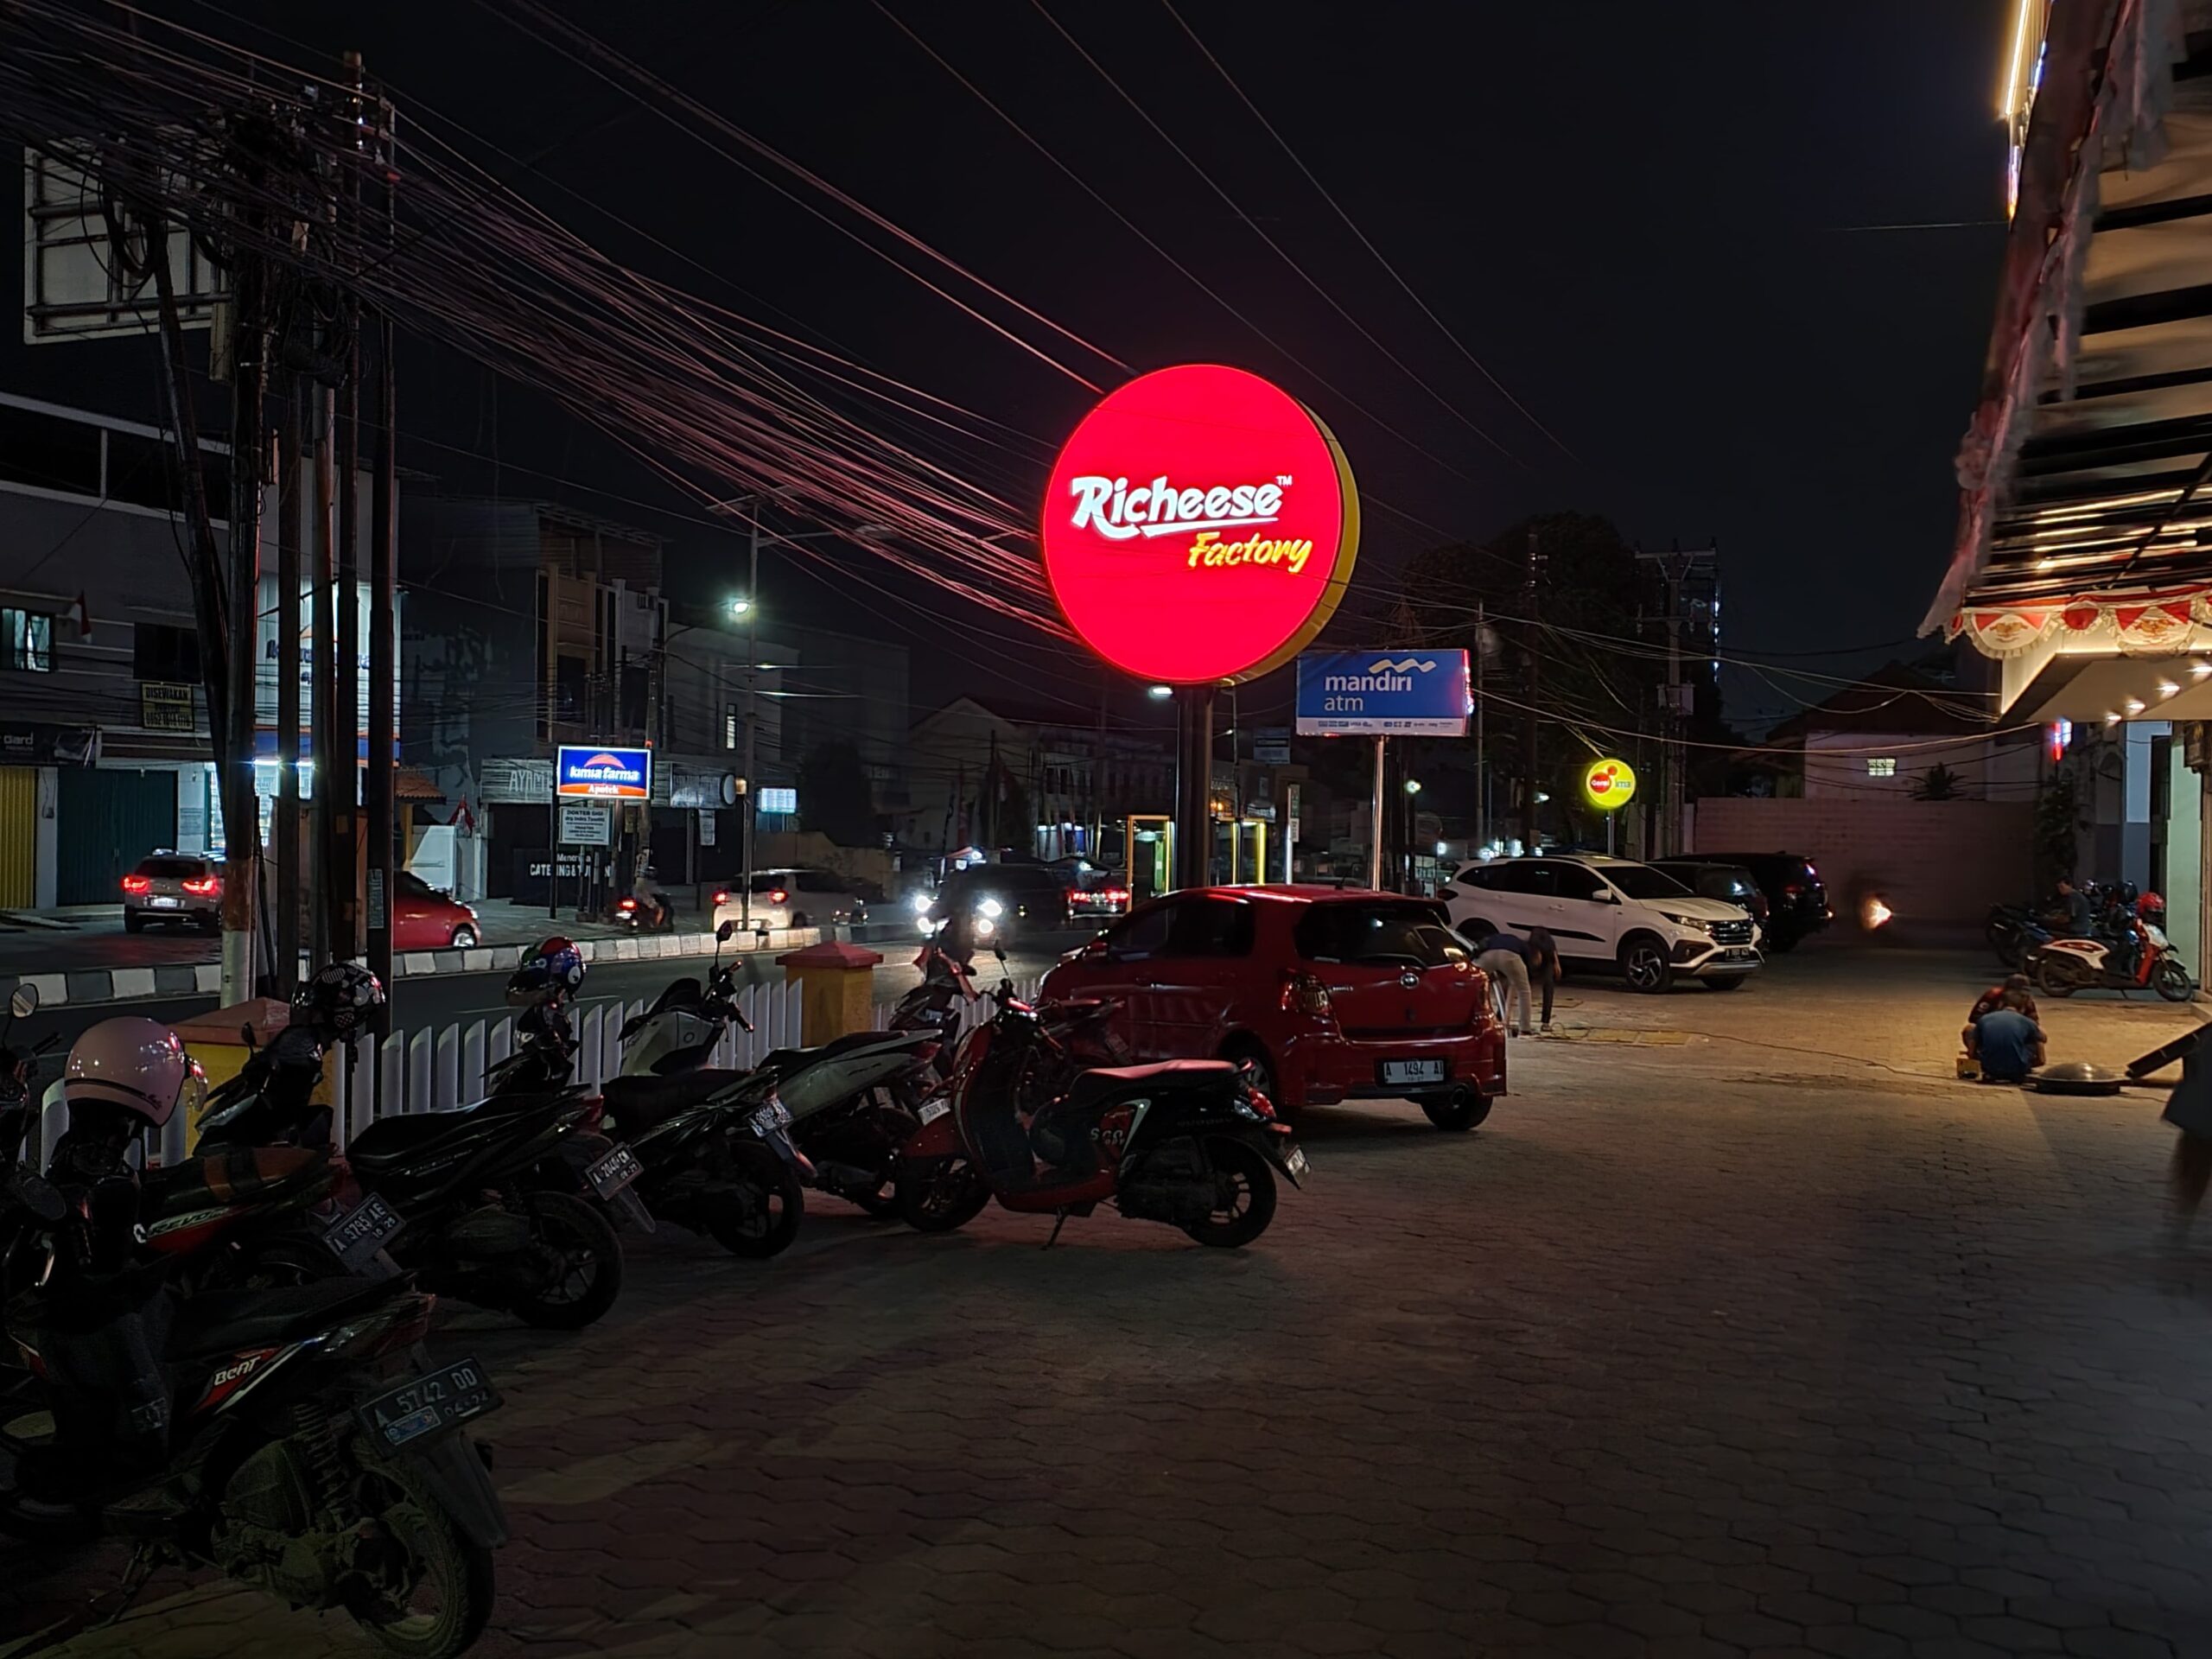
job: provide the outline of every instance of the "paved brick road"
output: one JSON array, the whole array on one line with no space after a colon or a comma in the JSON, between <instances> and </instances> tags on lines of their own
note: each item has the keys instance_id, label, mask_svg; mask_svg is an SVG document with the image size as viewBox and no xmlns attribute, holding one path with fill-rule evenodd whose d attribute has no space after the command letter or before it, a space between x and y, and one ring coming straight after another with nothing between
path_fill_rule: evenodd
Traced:
<instances>
[{"instance_id":1,"label":"paved brick road","mask_svg":"<svg viewBox=\"0 0 2212 1659\"><path fill-rule=\"evenodd\" d=\"M502 1554L494 1654L1005 1656L1441 1655L2191 1656L2212 1653L2212 1237L2191 1262L2152 1248L2164 1136L2152 1096L2072 1102L1946 1081L1950 1039L1980 969L1965 958L1806 950L1742 994L1649 999L1571 982L1561 1022L1599 1036L1666 1029L1687 1041L1516 1043L1514 1096L1477 1135L1445 1136L1400 1108L1319 1112L1307 1128L1317 1176L1256 1249L1225 1256L1106 1216L1071 1224L1049 1254L1042 1224L992 1214L958 1236L930 1240L867 1224L828 1200L792 1254L760 1268L667 1236L636 1251L632 1292L607 1325L573 1340L539 1340L474 1314L455 1319L445 1343L494 1363L511 1402L490 1428L518 1538ZM174 1585L130 1623L74 1652L297 1658L360 1649L340 1622L286 1617L243 1593ZM2060 1054L2124 1058L2190 1020L2188 1011L2076 1002L2047 1012ZM40 1580L6 1555L0 1582L54 1593L80 1575Z\"/></svg>"}]
</instances>

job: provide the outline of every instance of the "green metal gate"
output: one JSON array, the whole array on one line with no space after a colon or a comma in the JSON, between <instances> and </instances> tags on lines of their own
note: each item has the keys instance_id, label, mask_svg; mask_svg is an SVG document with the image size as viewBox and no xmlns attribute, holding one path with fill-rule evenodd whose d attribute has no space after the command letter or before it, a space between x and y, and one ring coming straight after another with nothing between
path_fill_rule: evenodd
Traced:
<instances>
[{"instance_id":1,"label":"green metal gate","mask_svg":"<svg viewBox=\"0 0 2212 1659\"><path fill-rule=\"evenodd\" d=\"M63 905L120 903L120 878L154 849L173 845L176 829L176 774L172 771L130 771L64 767L57 772L57 902Z\"/></svg>"}]
</instances>

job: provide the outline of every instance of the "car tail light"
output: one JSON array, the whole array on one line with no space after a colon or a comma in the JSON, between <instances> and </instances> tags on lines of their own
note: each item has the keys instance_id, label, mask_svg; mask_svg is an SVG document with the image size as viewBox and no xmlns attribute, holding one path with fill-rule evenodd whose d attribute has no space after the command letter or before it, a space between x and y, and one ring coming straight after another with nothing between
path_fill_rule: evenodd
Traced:
<instances>
[{"instance_id":1,"label":"car tail light","mask_svg":"<svg viewBox=\"0 0 2212 1659\"><path fill-rule=\"evenodd\" d=\"M220 885L219 878L213 876L185 880L181 884L184 893L198 895L211 894L219 892Z\"/></svg>"},{"instance_id":2,"label":"car tail light","mask_svg":"<svg viewBox=\"0 0 2212 1659\"><path fill-rule=\"evenodd\" d=\"M149 877L135 874L124 876L121 884L123 891L132 893L142 893L149 890L150 883Z\"/></svg>"},{"instance_id":3,"label":"car tail light","mask_svg":"<svg viewBox=\"0 0 2212 1659\"><path fill-rule=\"evenodd\" d=\"M1108 904L1126 904L1131 896L1127 889L1110 888L1103 891L1102 896Z\"/></svg>"},{"instance_id":4,"label":"car tail light","mask_svg":"<svg viewBox=\"0 0 2212 1659\"><path fill-rule=\"evenodd\" d=\"M1795 898L1801 896L1804 889L1800 883L1785 883L1783 890L1785 897Z\"/></svg>"},{"instance_id":5,"label":"car tail light","mask_svg":"<svg viewBox=\"0 0 2212 1659\"><path fill-rule=\"evenodd\" d=\"M1312 975L1296 972L1287 977L1281 1001L1282 1010L1325 1017L1333 1011L1329 990L1324 982Z\"/></svg>"},{"instance_id":6,"label":"car tail light","mask_svg":"<svg viewBox=\"0 0 2212 1659\"><path fill-rule=\"evenodd\" d=\"M772 904L783 904L788 901L789 894L788 890L782 888L777 888L771 891L767 897Z\"/></svg>"}]
</instances>

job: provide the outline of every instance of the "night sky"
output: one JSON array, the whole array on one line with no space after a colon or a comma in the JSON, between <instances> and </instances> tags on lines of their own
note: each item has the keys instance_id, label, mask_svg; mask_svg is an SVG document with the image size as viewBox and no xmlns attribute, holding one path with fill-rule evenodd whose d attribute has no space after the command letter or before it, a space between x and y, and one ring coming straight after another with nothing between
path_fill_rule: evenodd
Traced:
<instances>
[{"instance_id":1,"label":"night sky","mask_svg":"<svg viewBox=\"0 0 2212 1659\"><path fill-rule=\"evenodd\" d=\"M1974 400L1998 272L2003 149L1993 105L2006 24L2003 0L1892 0L1843 10L1745 3L1365 4L1179 0L1179 10L1410 285L1560 443L1513 410L1398 289L1154 0L1055 5L1052 14L1346 311L1509 453L1502 455L1389 361L1264 245L1025 0L887 3L1032 137L1214 288L1241 320L1177 273L864 0L664 3L566 7L565 13L1021 300L1139 370L1194 358L1234 362L1281 379L1335 427L1369 503L1359 587L1380 592L1405 556L1436 541L1489 536L1532 510L1600 510L1644 544L1720 543L1728 642L1753 653L1829 652L1906 639L1944 566L1955 507L1950 462ZM357 47L402 104L426 106L534 166L483 159L545 209L640 267L1002 420L1034 440L955 458L1026 501L1091 394L998 340L569 59L489 0L353 6L179 0L177 16L280 56ZM410 464L480 490L497 452L509 493L550 493L677 537L679 591L725 591L729 550L702 529L579 487L694 510L589 429L467 365L417 354L403 407ZM922 700L975 677L926 652L927 614L868 615L817 582L769 592L770 603L869 631L910 629ZM1039 696L1095 698L1096 672L1054 658L1015 665ZM1771 686L1732 676L1731 717L1744 724L1787 706ZM1122 371L1070 346L1062 359L1103 386ZM1893 653L1873 650L1797 664L1848 672ZM593 213L604 202L676 254Z\"/></svg>"}]
</instances>

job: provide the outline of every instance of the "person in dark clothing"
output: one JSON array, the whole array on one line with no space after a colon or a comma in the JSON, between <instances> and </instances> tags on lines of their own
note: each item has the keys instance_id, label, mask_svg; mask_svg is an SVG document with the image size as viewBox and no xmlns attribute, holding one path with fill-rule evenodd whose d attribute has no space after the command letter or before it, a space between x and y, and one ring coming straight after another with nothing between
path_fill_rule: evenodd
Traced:
<instances>
[{"instance_id":1,"label":"person in dark clothing","mask_svg":"<svg viewBox=\"0 0 2212 1659\"><path fill-rule=\"evenodd\" d=\"M2031 1070L2045 1063L2045 1036L2038 1023L2024 1012L2024 1006L2029 1000L2024 992L2007 988L1999 1007L1979 1017L1973 1028L1972 1051L1978 1056L1986 1083L2018 1083L2024 1080Z\"/></svg>"},{"instance_id":2,"label":"person in dark clothing","mask_svg":"<svg viewBox=\"0 0 2212 1659\"><path fill-rule=\"evenodd\" d=\"M2089 898L2066 878L2061 878L2056 886L2057 902L2049 919L2066 937L2084 938L2094 937L2094 916Z\"/></svg>"},{"instance_id":3,"label":"person in dark clothing","mask_svg":"<svg viewBox=\"0 0 2212 1659\"><path fill-rule=\"evenodd\" d=\"M2007 998L2016 995L2019 1000L2014 1006L2031 1021L2039 1021L2039 1011L2031 993L2031 982L2024 974L2015 973L2008 976L2002 983L1985 990L1972 1007L1961 1034L1962 1046L1969 1055L1976 1054L1976 1026L1984 1015L2006 1005Z\"/></svg>"},{"instance_id":4,"label":"person in dark clothing","mask_svg":"<svg viewBox=\"0 0 2212 1659\"><path fill-rule=\"evenodd\" d=\"M1507 950L1521 957L1527 969L1532 989L1541 995L1540 1027L1548 1033L1551 1025L1555 988L1560 976L1560 962L1555 939L1549 930L1538 926L1531 928L1526 937L1510 932L1497 932L1477 944L1477 955L1497 950Z\"/></svg>"}]
</instances>

